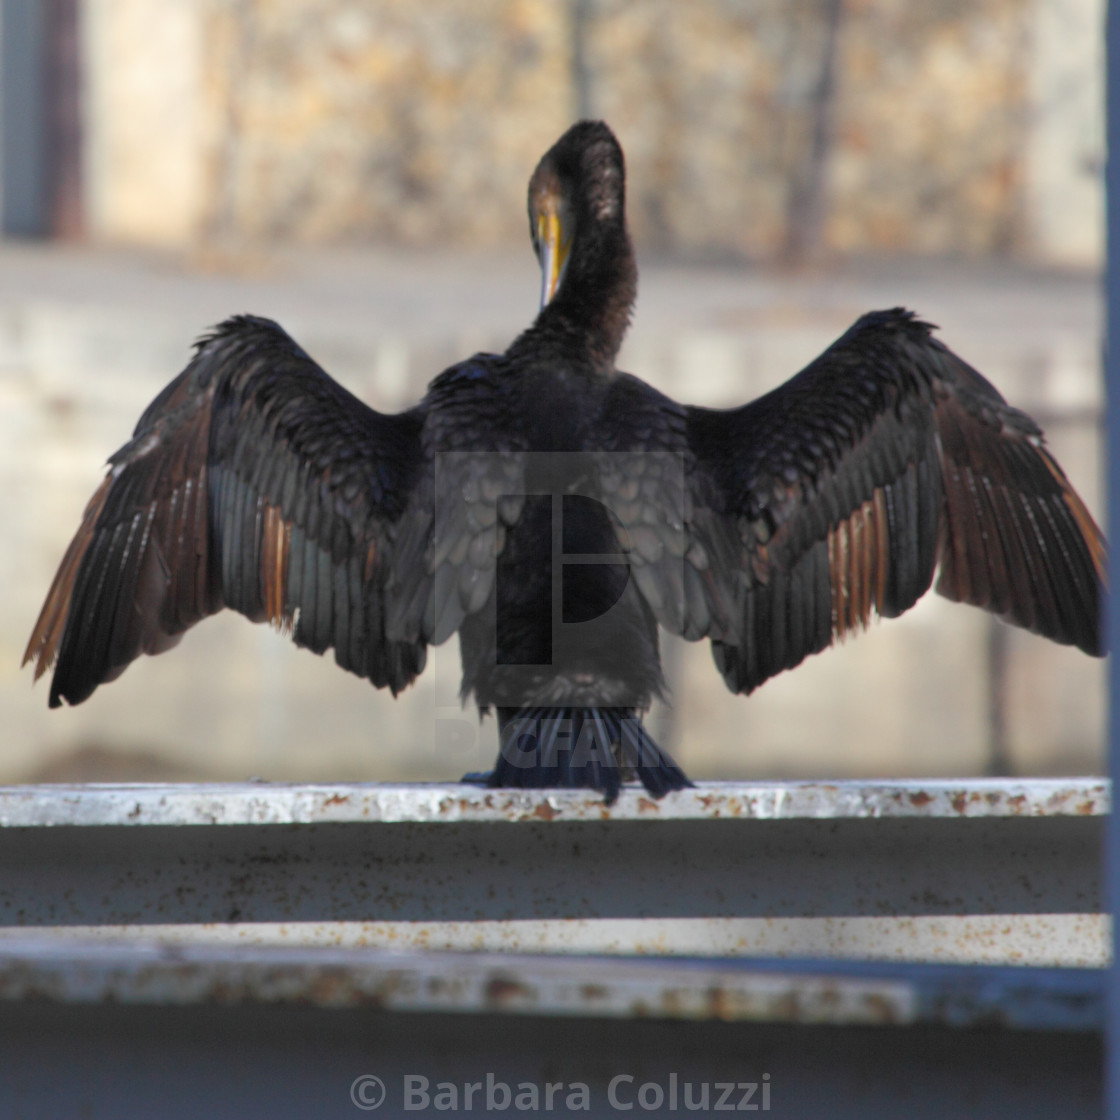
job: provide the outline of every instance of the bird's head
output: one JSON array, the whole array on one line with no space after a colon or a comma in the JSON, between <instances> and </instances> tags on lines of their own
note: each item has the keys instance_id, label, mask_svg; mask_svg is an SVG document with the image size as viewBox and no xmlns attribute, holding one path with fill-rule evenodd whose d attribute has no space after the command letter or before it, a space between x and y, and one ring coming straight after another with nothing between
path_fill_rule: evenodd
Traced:
<instances>
[{"instance_id":1,"label":"bird's head","mask_svg":"<svg viewBox=\"0 0 1120 1120\"><path fill-rule=\"evenodd\" d=\"M567 276L591 271L611 257L630 257L625 220L625 173L622 149L608 125L597 121L582 121L569 128L540 161L529 182L528 205L532 241L542 271L541 307L551 302Z\"/></svg>"}]
</instances>

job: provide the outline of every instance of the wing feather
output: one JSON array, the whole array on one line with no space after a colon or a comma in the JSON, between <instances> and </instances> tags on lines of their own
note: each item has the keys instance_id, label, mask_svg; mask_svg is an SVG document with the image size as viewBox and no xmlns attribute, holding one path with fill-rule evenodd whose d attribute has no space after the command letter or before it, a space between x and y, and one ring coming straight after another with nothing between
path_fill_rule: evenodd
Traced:
<instances>
[{"instance_id":1,"label":"wing feather","mask_svg":"<svg viewBox=\"0 0 1120 1120\"><path fill-rule=\"evenodd\" d=\"M671 540L674 498L651 451L680 455L689 498L685 551L637 547L630 554L636 583L661 625L688 638L711 637L718 668L734 691L749 691L769 677L869 624L874 615L896 617L926 592L939 570L938 592L989 610L1018 625L1098 655L1105 649L1100 617L1106 548L1101 531L1045 446L1040 429L908 312L898 309L866 315L822 355L783 386L742 408L724 411L683 407L627 376L620 377L605 408L604 449L628 454L632 468L602 467L603 489L618 507L623 530ZM641 477L637 499L624 502L623 478Z\"/></svg>"},{"instance_id":2,"label":"wing feather","mask_svg":"<svg viewBox=\"0 0 1120 1120\"><path fill-rule=\"evenodd\" d=\"M227 605L255 621L268 620L318 652L334 646L340 665L396 690L409 683L424 663L423 637L404 642L386 635L382 602L391 573L393 535L423 473L422 410L390 418L374 412L333 382L278 326L266 320L243 316L228 321L201 342L190 365L146 409L130 441L110 461L110 473L92 498L52 585L25 654L39 676L54 664L50 703L79 703L142 653L159 653L202 618Z\"/></svg>"},{"instance_id":3,"label":"wing feather","mask_svg":"<svg viewBox=\"0 0 1120 1120\"><path fill-rule=\"evenodd\" d=\"M1042 432L1029 416L1011 407L976 371L954 358L952 380L940 385L935 412L946 486L946 516L937 591L949 598L987 608L1012 623L1099 656L1106 651L1101 616L1105 582L1106 548L1102 533L1045 445Z\"/></svg>"}]
</instances>

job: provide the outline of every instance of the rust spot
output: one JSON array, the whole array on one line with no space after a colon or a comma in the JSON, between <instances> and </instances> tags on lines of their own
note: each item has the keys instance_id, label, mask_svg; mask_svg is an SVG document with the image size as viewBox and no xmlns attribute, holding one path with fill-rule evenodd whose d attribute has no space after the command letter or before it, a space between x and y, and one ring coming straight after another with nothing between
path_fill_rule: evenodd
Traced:
<instances>
[{"instance_id":1,"label":"rust spot","mask_svg":"<svg viewBox=\"0 0 1120 1120\"><path fill-rule=\"evenodd\" d=\"M485 998L487 1003L493 1005L504 1005L514 1000L531 998L532 994L529 988L520 982L499 976L494 976L488 980L485 989Z\"/></svg>"},{"instance_id":2,"label":"rust spot","mask_svg":"<svg viewBox=\"0 0 1120 1120\"><path fill-rule=\"evenodd\" d=\"M332 805L345 804L349 802L349 795L338 794L336 793L327 798L323 803L324 807Z\"/></svg>"},{"instance_id":3,"label":"rust spot","mask_svg":"<svg viewBox=\"0 0 1120 1120\"><path fill-rule=\"evenodd\" d=\"M773 1003L774 1013L776 1017L782 1020L791 1022L800 1020L801 1016L797 997L791 992L781 996Z\"/></svg>"},{"instance_id":4,"label":"rust spot","mask_svg":"<svg viewBox=\"0 0 1120 1120\"><path fill-rule=\"evenodd\" d=\"M923 807L928 804L933 800L932 796L924 790L909 795L909 799L912 805L919 808Z\"/></svg>"},{"instance_id":5,"label":"rust spot","mask_svg":"<svg viewBox=\"0 0 1120 1120\"><path fill-rule=\"evenodd\" d=\"M876 1023L883 1024L892 1024L898 1020L897 1009L893 1003L880 994L868 993L863 998L863 1002L867 1011Z\"/></svg>"},{"instance_id":6,"label":"rust spot","mask_svg":"<svg viewBox=\"0 0 1120 1120\"><path fill-rule=\"evenodd\" d=\"M660 1002L661 1012L675 1017L681 1015L683 1010L682 1000L680 994L677 990L673 989L662 993Z\"/></svg>"},{"instance_id":7,"label":"rust spot","mask_svg":"<svg viewBox=\"0 0 1120 1120\"><path fill-rule=\"evenodd\" d=\"M593 1001L607 998L608 994L608 990L605 986L597 984L583 984L580 989L581 998L587 1001Z\"/></svg>"},{"instance_id":8,"label":"rust spot","mask_svg":"<svg viewBox=\"0 0 1120 1120\"><path fill-rule=\"evenodd\" d=\"M1095 802L1091 799L1089 799L1080 803L1077 807L1077 813L1080 815L1093 815L1096 809Z\"/></svg>"},{"instance_id":9,"label":"rust spot","mask_svg":"<svg viewBox=\"0 0 1120 1120\"><path fill-rule=\"evenodd\" d=\"M964 791L958 793L952 798L951 803L954 809L958 813L964 813L968 803L968 796Z\"/></svg>"},{"instance_id":10,"label":"rust spot","mask_svg":"<svg viewBox=\"0 0 1120 1120\"><path fill-rule=\"evenodd\" d=\"M307 1000L315 1004L335 1004L352 1002L355 994L343 971L332 969L326 969L314 978L306 993Z\"/></svg>"},{"instance_id":11,"label":"rust spot","mask_svg":"<svg viewBox=\"0 0 1120 1120\"><path fill-rule=\"evenodd\" d=\"M638 802L639 811L643 812L650 811L659 812L659 805L654 801L644 797L639 797Z\"/></svg>"},{"instance_id":12,"label":"rust spot","mask_svg":"<svg viewBox=\"0 0 1120 1120\"><path fill-rule=\"evenodd\" d=\"M726 990L720 987L711 987L706 994L706 1003L708 1012L711 1018L725 1020L731 1018L732 1011Z\"/></svg>"},{"instance_id":13,"label":"rust spot","mask_svg":"<svg viewBox=\"0 0 1120 1120\"><path fill-rule=\"evenodd\" d=\"M551 821L560 815L558 810L551 805L547 800L542 800L534 809L531 816L547 821Z\"/></svg>"},{"instance_id":14,"label":"rust spot","mask_svg":"<svg viewBox=\"0 0 1120 1120\"><path fill-rule=\"evenodd\" d=\"M1020 794L1009 797L1007 803L1013 813L1020 813L1027 801L1026 795Z\"/></svg>"}]
</instances>

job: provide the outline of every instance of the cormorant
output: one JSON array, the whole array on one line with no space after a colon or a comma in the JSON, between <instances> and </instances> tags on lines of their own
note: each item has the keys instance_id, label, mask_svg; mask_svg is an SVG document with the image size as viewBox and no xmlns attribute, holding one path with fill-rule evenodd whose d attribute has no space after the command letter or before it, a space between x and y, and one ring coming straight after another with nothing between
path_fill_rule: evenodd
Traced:
<instances>
[{"instance_id":1,"label":"cormorant","mask_svg":"<svg viewBox=\"0 0 1120 1120\"><path fill-rule=\"evenodd\" d=\"M151 403L94 495L56 575L25 654L40 675L55 664L49 704L80 703L142 653L161 653L196 621L225 607L275 625L318 654L333 646L338 665L396 693L422 671L427 647L460 632L464 697L497 709L502 743L491 786L592 786L613 802L628 769L656 796L690 783L642 727L641 714L663 689L657 626L692 640L707 637L729 689L745 693L870 620L903 613L937 580L940 593L1099 656L1106 543L1046 445L1037 425L931 334L932 327L901 308L866 315L785 385L742 407L720 410L681 405L614 366L636 294L636 269L627 230L623 152L606 124L581 121L544 155L529 184L529 225L542 272L542 307L534 323L501 355L479 354L437 376L419 405L398 415L379 415L338 385L274 322L242 314L202 337L188 366Z\"/></svg>"}]
</instances>

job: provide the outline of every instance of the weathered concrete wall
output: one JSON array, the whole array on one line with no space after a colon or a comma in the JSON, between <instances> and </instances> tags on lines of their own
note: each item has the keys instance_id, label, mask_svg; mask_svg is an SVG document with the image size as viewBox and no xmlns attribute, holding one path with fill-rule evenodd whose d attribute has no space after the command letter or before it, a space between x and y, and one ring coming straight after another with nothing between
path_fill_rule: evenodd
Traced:
<instances>
[{"instance_id":1,"label":"weathered concrete wall","mask_svg":"<svg viewBox=\"0 0 1120 1120\"><path fill-rule=\"evenodd\" d=\"M847 251L905 249L921 253L996 254L1023 248L1024 153L1027 137L1026 99L1031 65L1030 10L1026 5L998 0L949 0L933 4L915 4L906 0L861 0L852 4L842 41L833 173L833 203L827 227L829 244Z\"/></svg>"},{"instance_id":2,"label":"weathered concrete wall","mask_svg":"<svg viewBox=\"0 0 1120 1120\"><path fill-rule=\"evenodd\" d=\"M928 6L907 0L699 0L684 5L667 0L495 0L362 3L346 0L86 0L89 206L93 235L111 241L174 245L204 241L385 242L415 245L492 245L524 239L524 183L537 158L579 110L605 117L616 128L629 155L632 223L639 243L684 255L774 260L792 252L1008 255L1064 265L1100 262L1101 0L953 0Z\"/></svg>"},{"instance_id":3,"label":"weathered concrete wall","mask_svg":"<svg viewBox=\"0 0 1120 1120\"><path fill-rule=\"evenodd\" d=\"M204 153L207 112L203 96L202 59L213 47L204 41L199 0L85 0L82 16L85 45L85 207L88 226L95 237L152 246L182 246L197 236L207 197Z\"/></svg>"},{"instance_id":4,"label":"weathered concrete wall","mask_svg":"<svg viewBox=\"0 0 1120 1120\"><path fill-rule=\"evenodd\" d=\"M205 53L205 81L219 116L210 219L217 232L257 238L336 241L354 236L414 244L485 243L523 235L525 172L570 119L564 5L529 0L418 4L397 0L375 4L267 0L261 3L210 4L205 13L206 41L221 48Z\"/></svg>"},{"instance_id":5,"label":"weathered concrete wall","mask_svg":"<svg viewBox=\"0 0 1120 1120\"><path fill-rule=\"evenodd\" d=\"M1028 101L1029 123L1024 198L1026 244L1038 259L1066 266L1103 260L1104 216L1102 181L1104 158L1104 7L1095 2L1069 4L1064 0L1035 0L1033 8L1031 87Z\"/></svg>"}]
</instances>

